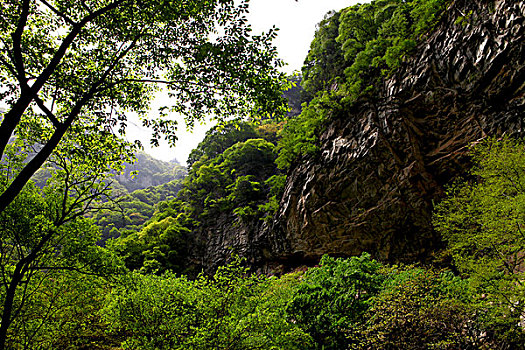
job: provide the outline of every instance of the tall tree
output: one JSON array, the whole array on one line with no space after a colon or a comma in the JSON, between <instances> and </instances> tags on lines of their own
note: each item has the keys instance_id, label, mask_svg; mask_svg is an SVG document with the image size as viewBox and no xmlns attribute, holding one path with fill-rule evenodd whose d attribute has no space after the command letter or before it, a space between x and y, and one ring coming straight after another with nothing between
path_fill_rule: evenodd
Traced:
<instances>
[{"instance_id":1,"label":"tall tree","mask_svg":"<svg viewBox=\"0 0 525 350\"><path fill-rule=\"evenodd\" d=\"M250 26L247 22L248 0L237 2L233 0L162 1L152 0L0 0L0 82L0 104L6 107L0 126L0 158L5 159L6 148L13 135L20 133L30 134L36 129L41 137L37 142L40 146L35 154L20 171L11 173L8 182L0 194L0 213L11 203L31 177L44 163L74 125L84 125L110 133L124 133L127 122L126 112L137 112L145 126L152 128L152 143L156 144L163 135L171 143L175 142L176 123L165 118L167 109L160 109L158 118L146 119L152 93L161 85L166 86L175 100L170 107L171 111L183 114L190 126L207 114L213 114L218 118L239 114L272 112L284 108L279 90L281 75L275 70L281 63L276 57L276 50L270 43L277 33L273 28L266 34L252 36Z\"/></svg>"},{"instance_id":2,"label":"tall tree","mask_svg":"<svg viewBox=\"0 0 525 350\"><path fill-rule=\"evenodd\" d=\"M24 187L14 201L0 213L0 348L4 350L11 326L31 313L27 306L42 293L41 287L45 280L59 276L63 270L87 273L115 272L108 268L114 260L103 250L95 244L101 233L84 217L88 212L94 210L101 197L108 196L111 190L110 183L106 180L111 173L122 170L123 164L133 156L132 151L125 142L113 135L107 135L94 130L73 126L65 139L60 144L46 164L51 175L43 189L37 188L31 181ZM25 155L31 152L31 147L26 144L33 137L42 137L37 134L31 136L22 134L7 145L4 161L5 168L0 169L0 190L9 185L8 179L11 172L17 173L17 169L24 166ZM37 316L45 319L45 314Z\"/></svg>"},{"instance_id":3,"label":"tall tree","mask_svg":"<svg viewBox=\"0 0 525 350\"><path fill-rule=\"evenodd\" d=\"M0 0L0 107L6 111L0 118L0 236L1 300L0 349L4 349L9 327L25 308L24 287L36 278L45 278L48 272L66 269L92 270L97 261L78 261L91 256L81 250L90 249L89 240L79 248L78 239L84 236L95 237L90 225L84 223L83 215L92 208L97 199L108 194L109 187L102 179L128 159L130 148L115 136L125 133L128 112L135 112L152 132L152 144L164 136L171 143L175 142L176 123L166 118L168 109L160 109L158 118L148 119L149 102L156 89L165 85L175 99L169 109L184 115L189 126L209 113L219 118L236 114L269 113L283 108L280 92L280 75L276 69L280 64L270 43L277 33L273 29L264 35L253 36L245 17L249 1L219 0L175 1L137 0ZM41 191L30 184L31 176L50 160L52 176L47 188Z\"/></svg>"}]
</instances>

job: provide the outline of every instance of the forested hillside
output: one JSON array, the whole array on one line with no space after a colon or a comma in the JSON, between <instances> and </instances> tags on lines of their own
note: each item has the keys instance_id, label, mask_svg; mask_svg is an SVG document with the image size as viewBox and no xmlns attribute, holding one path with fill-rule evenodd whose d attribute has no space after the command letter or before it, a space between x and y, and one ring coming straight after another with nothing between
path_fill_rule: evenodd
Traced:
<instances>
[{"instance_id":1,"label":"forested hillside","mask_svg":"<svg viewBox=\"0 0 525 350\"><path fill-rule=\"evenodd\" d=\"M166 162L156 159L142 151L139 151L136 155L136 161L130 164L125 164L125 169L123 173L119 174L115 177L116 182L128 192L130 193L136 190L144 189L148 187L157 186L176 180L180 180L186 175L186 171L185 167L180 165L177 160Z\"/></svg>"},{"instance_id":2,"label":"forested hillside","mask_svg":"<svg viewBox=\"0 0 525 350\"><path fill-rule=\"evenodd\" d=\"M96 224L100 227L102 234L100 244L104 244L107 239L120 236L123 230L138 231L146 221L150 219L159 203L175 197L182 185L182 181L187 172L185 167L180 165L177 161L165 162L156 159L142 151L138 152L130 157L129 163L124 163L122 172L110 174L105 181L111 184L112 196L105 198L105 209L98 211L93 217ZM51 162L40 169L32 178L36 185L43 188L56 169L56 165Z\"/></svg>"},{"instance_id":3,"label":"forested hillside","mask_svg":"<svg viewBox=\"0 0 525 350\"><path fill-rule=\"evenodd\" d=\"M289 78L279 71L281 63L272 44L276 31L254 36L246 19L248 1L138 1L0 0L0 99L5 108L0 125L0 349L295 349L330 350L357 349L525 349L524 313L525 215L525 146L522 129L525 100L524 2L512 0L375 0L328 13L319 24L301 73ZM218 121L188 158L187 167L155 160L121 138L132 110L152 132L153 144L163 137L175 143L177 126L167 117L169 111L183 114L190 126L212 113ZM178 101L159 110L158 118L148 118L147 109L158 86L164 86Z\"/></svg>"}]
</instances>

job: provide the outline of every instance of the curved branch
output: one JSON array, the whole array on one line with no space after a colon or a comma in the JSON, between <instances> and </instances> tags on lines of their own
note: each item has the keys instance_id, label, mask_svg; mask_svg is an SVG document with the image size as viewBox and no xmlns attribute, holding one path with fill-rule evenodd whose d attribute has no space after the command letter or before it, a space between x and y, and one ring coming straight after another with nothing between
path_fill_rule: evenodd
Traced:
<instances>
[{"instance_id":1,"label":"curved branch","mask_svg":"<svg viewBox=\"0 0 525 350\"><path fill-rule=\"evenodd\" d=\"M117 8L127 0L117 0L90 14L74 25L72 29L64 39L46 67L43 70L30 88L33 91L22 90L19 98L8 112L4 115L4 119L0 125L0 160L4 153L5 149L14 130L20 121L26 110L34 99L34 97L40 90L56 70L59 64L74 41L86 25L95 19ZM21 38L27 19L29 8L29 0L23 0L27 7L27 12L22 12L20 22L13 36L14 46L21 43ZM15 63L18 62L15 66L19 72L23 67L23 62L21 52L17 53L15 49ZM19 77L18 81L25 81L25 76ZM6 207L0 204L0 213Z\"/></svg>"},{"instance_id":2,"label":"curved branch","mask_svg":"<svg viewBox=\"0 0 525 350\"><path fill-rule=\"evenodd\" d=\"M43 0L39 0L54 13L58 16L65 20L67 23L73 26L76 25L76 22L75 22L65 14L59 11L48 2L49 1Z\"/></svg>"}]
</instances>

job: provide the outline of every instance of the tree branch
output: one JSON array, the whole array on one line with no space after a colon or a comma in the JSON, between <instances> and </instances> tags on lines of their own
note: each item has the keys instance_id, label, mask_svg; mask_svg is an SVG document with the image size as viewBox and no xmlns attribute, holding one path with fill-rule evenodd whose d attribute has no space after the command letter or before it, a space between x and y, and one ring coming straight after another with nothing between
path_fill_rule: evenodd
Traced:
<instances>
[{"instance_id":1,"label":"tree branch","mask_svg":"<svg viewBox=\"0 0 525 350\"><path fill-rule=\"evenodd\" d=\"M86 5L85 0L81 0L81 4L86 11L90 14L92 14L93 13L91 9Z\"/></svg>"},{"instance_id":2,"label":"tree branch","mask_svg":"<svg viewBox=\"0 0 525 350\"><path fill-rule=\"evenodd\" d=\"M69 48L85 26L98 17L117 8L127 0L117 0L90 14L74 25L72 29L64 39L46 67L42 71L31 87L32 92L22 91L19 98L8 112L4 115L4 119L0 125L0 158L3 156L5 149L14 130L28 107L34 99L34 95L38 93L51 76L56 70L59 64ZM13 36L14 45L21 42L21 36L26 23L29 9L29 0L23 0L27 7L25 21L21 20ZM0 203L0 213L10 202L8 203ZM14 61L19 61L23 64L20 50L20 57ZM25 81L25 77L19 77L19 80ZM17 66L17 71L21 68ZM28 181L20 182L24 184Z\"/></svg>"},{"instance_id":3,"label":"tree branch","mask_svg":"<svg viewBox=\"0 0 525 350\"><path fill-rule=\"evenodd\" d=\"M42 100L35 93L34 99L40 109L44 112L47 117L52 123L55 128L59 128L62 124L60 122L52 112L51 110L47 108Z\"/></svg>"},{"instance_id":4,"label":"tree branch","mask_svg":"<svg viewBox=\"0 0 525 350\"><path fill-rule=\"evenodd\" d=\"M75 22L66 15L63 13L59 11L45 0L39 0L54 13L63 19L69 24L72 26L76 25L76 22Z\"/></svg>"},{"instance_id":5,"label":"tree branch","mask_svg":"<svg viewBox=\"0 0 525 350\"><path fill-rule=\"evenodd\" d=\"M37 94L53 73L69 48L84 26L98 17L110 11L115 9L127 0L117 0L87 16L75 25L71 31L66 37L46 67L38 77L31 87L32 92L22 91L20 98L15 103L9 112L6 113L0 127L0 158L2 157L8 142L13 132L27 108L34 99L35 94ZM100 84L106 79L110 72L114 69L116 62L112 62L114 63L108 68L99 81L92 86L90 90L78 101L72 109L68 117L54 133L38 154L30 161L26 165L10 185L0 196L0 212L2 212L14 199L20 192L24 186L45 161L57 146L70 126L78 115L86 103L92 98ZM127 53L135 45L131 45L126 52ZM25 3L29 3L29 0L24 0ZM23 29L22 24L19 24L19 27Z\"/></svg>"},{"instance_id":6,"label":"tree branch","mask_svg":"<svg viewBox=\"0 0 525 350\"><path fill-rule=\"evenodd\" d=\"M14 65L17 72L17 79L20 81L26 81L25 70L22 53L22 37L28 18L29 14L30 0L23 0L21 6L22 6L18 24L15 31L12 35L13 45L13 55ZM22 90L26 87L21 86Z\"/></svg>"}]
</instances>

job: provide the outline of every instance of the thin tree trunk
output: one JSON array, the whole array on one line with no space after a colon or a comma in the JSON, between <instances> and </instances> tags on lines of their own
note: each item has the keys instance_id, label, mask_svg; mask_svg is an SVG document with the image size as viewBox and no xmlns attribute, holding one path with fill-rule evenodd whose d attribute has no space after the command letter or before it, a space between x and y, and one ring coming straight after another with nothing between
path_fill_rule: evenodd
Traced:
<instances>
[{"instance_id":1,"label":"thin tree trunk","mask_svg":"<svg viewBox=\"0 0 525 350\"><path fill-rule=\"evenodd\" d=\"M16 267L10 284L6 292L1 320L0 329L0 350L4 350L6 345L7 337L7 332L12 322L11 317L13 309L14 298L16 293L17 288L22 280L24 273L22 270L24 265L21 261Z\"/></svg>"},{"instance_id":2,"label":"thin tree trunk","mask_svg":"<svg viewBox=\"0 0 525 350\"><path fill-rule=\"evenodd\" d=\"M29 93L23 93L17 101L9 111L5 114L0 127L0 160L5 152L5 149L11 137L14 130L20 121L22 116L30 104L32 100Z\"/></svg>"}]
</instances>

